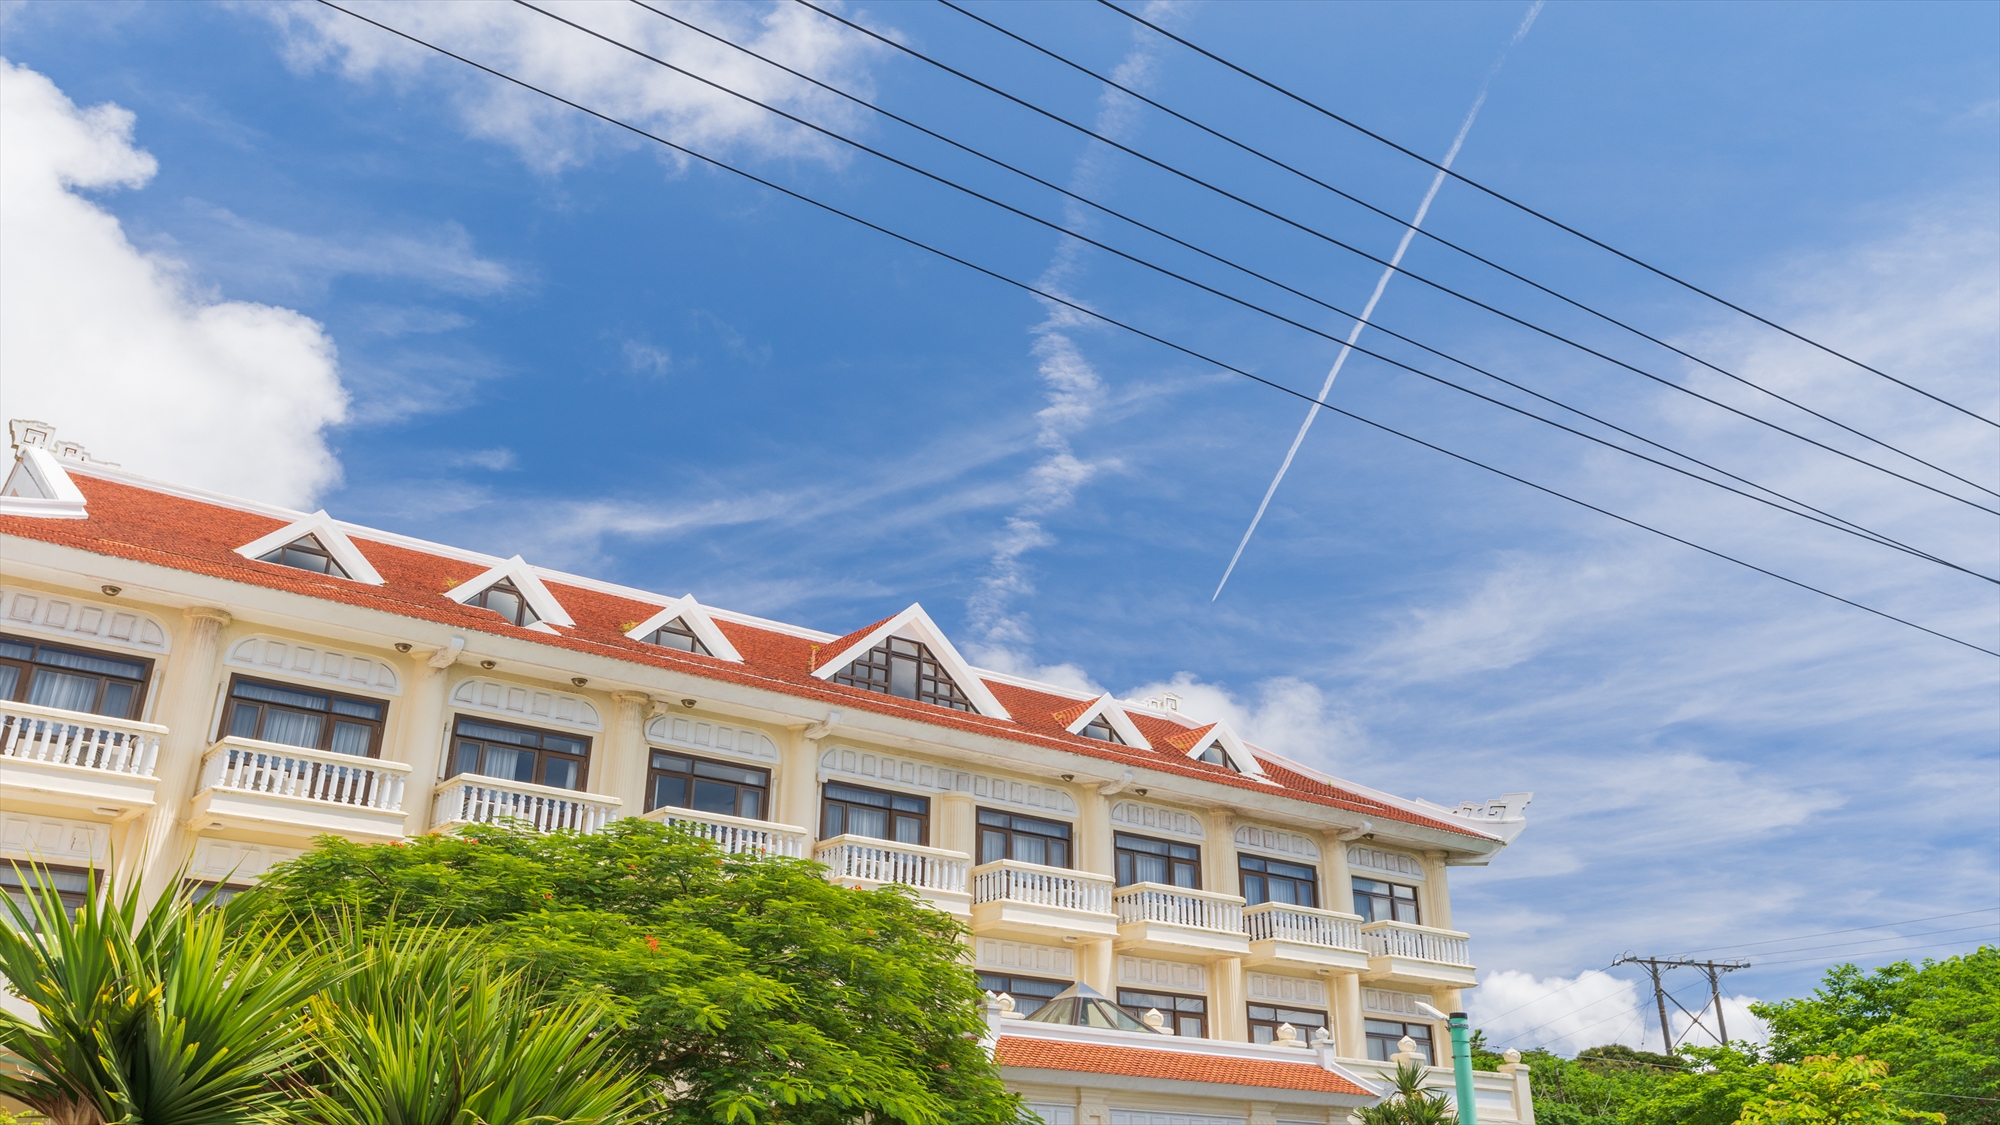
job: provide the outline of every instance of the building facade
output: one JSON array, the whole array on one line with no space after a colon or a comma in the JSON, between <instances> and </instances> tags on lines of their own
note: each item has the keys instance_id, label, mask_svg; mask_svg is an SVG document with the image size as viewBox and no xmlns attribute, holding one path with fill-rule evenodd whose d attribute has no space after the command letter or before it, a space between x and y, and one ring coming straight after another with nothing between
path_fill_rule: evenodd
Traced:
<instances>
[{"instance_id":1,"label":"building facade","mask_svg":"<svg viewBox=\"0 0 2000 1125\"><path fill-rule=\"evenodd\" d=\"M35 864L77 888L95 867L159 893L183 866L200 881L243 887L323 834L376 842L511 817L545 830L593 831L622 815L683 823L725 847L816 859L842 885L905 884L970 927L968 956L991 995L992 1045L1006 1079L1050 1125L1210 1125L1341 1120L1376 1099L1396 1055L1449 1066L1449 1043L1426 1009L1454 1011L1475 976L1468 935L1452 926L1450 869L1489 863L1522 828L1526 793L1448 807L1373 791L1271 753L1164 697L1137 702L1097 696L972 667L919 605L841 636L675 598L132 475L56 440L45 424L14 422L15 461L0 491L0 858ZM1079 985L1139 1021L1137 1029L1077 1026L1033 1017L1047 1002ZM1532 1122L1524 1067L1477 1076L1480 1120Z\"/></svg>"}]
</instances>

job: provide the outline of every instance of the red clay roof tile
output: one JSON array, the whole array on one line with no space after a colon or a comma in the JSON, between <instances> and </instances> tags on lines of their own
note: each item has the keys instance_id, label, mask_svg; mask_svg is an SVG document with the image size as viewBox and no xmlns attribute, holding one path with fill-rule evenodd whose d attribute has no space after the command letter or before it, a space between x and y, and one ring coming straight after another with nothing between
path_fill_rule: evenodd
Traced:
<instances>
[{"instance_id":1,"label":"red clay roof tile","mask_svg":"<svg viewBox=\"0 0 2000 1125\"><path fill-rule=\"evenodd\" d=\"M1141 1048L1004 1035L998 1041L995 1060L1003 1067L1123 1075L1150 1079L1202 1082L1251 1087L1317 1091L1373 1098L1375 1094L1305 1058L1297 1062L1235 1058L1162 1048Z\"/></svg>"}]
</instances>

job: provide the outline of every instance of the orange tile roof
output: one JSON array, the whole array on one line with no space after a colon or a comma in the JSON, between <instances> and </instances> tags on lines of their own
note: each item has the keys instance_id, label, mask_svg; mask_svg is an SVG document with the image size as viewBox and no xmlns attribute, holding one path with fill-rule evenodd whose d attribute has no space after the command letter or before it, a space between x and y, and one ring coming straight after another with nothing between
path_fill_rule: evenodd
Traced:
<instances>
[{"instance_id":1,"label":"orange tile roof","mask_svg":"<svg viewBox=\"0 0 2000 1125\"><path fill-rule=\"evenodd\" d=\"M484 609L458 604L444 592L483 573L488 566L351 534L384 581L374 586L244 558L233 550L284 526L289 520L77 471L71 477L86 497L88 517L77 521L0 515L0 533L449 626L818 700L832 707L885 714L1066 751L1117 765L1143 767L1236 788L1272 791L1306 802L1482 839L1480 830L1404 809L1266 762L1271 784L1189 758L1174 743L1194 737L1184 725L1136 710L1127 714L1158 750L1127 747L1070 734L1058 716L1079 706L1075 697L993 680L983 682L1013 717L1009 720L962 712L821 680L811 675L815 659L825 661L882 623L877 622L829 643L720 618L715 623L744 657L741 664L625 638L626 626L655 614L660 606L544 577L545 584L576 622L553 633L517 628Z\"/></svg>"},{"instance_id":2,"label":"orange tile roof","mask_svg":"<svg viewBox=\"0 0 2000 1125\"><path fill-rule=\"evenodd\" d=\"M1214 1083L1238 1086L1314 1091L1372 1098L1377 1095L1311 1061L1290 1062L1238 1058L1162 1048L1143 1048L1003 1035L998 1041L995 1060L1003 1067L1122 1075L1148 1079Z\"/></svg>"}]
</instances>

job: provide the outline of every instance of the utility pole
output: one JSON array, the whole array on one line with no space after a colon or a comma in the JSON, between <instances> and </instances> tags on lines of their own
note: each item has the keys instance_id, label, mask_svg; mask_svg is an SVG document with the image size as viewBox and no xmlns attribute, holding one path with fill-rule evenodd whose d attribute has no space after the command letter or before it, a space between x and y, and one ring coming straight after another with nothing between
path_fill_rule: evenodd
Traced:
<instances>
[{"instance_id":1,"label":"utility pole","mask_svg":"<svg viewBox=\"0 0 2000 1125\"><path fill-rule=\"evenodd\" d=\"M1729 971L1751 967L1748 961L1724 961L1640 957L1629 953L1616 960L1613 965L1634 964L1645 967L1650 975L1655 996L1665 1053L1672 1053L1676 1041L1670 1028L1666 1005L1669 1000L1689 1016L1694 1025L1699 1024L1700 1014L1690 1012L1664 988L1661 977L1663 971L1679 967L1691 967L1703 970L1708 977L1718 1025L1717 1037L1720 1044L1728 1043L1719 986L1720 975Z\"/></svg>"}]
</instances>

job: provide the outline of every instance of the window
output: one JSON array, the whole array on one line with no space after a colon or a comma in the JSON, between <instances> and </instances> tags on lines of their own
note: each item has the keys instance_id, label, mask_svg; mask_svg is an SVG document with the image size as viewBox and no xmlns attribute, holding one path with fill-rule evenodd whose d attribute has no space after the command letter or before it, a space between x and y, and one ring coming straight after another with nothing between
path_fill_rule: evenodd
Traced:
<instances>
[{"instance_id":1,"label":"window","mask_svg":"<svg viewBox=\"0 0 2000 1125\"><path fill-rule=\"evenodd\" d=\"M1407 1023L1369 1019L1364 1021L1368 1059L1387 1062L1398 1051L1400 1039L1406 1036L1414 1040L1427 1065L1436 1063L1431 1040L1431 1025L1424 1023Z\"/></svg>"},{"instance_id":2,"label":"window","mask_svg":"<svg viewBox=\"0 0 2000 1125\"><path fill-rule=\"evenodd\" d=\"M321 692L238 677L232 681L226 731L227 735L363 757L376 757L380 755L386 705L380 701Z\"/></svg>"},{"instance_id":3,"label":"window","mask_svg":"<svg viewBox=\"0 0 2000 1125\"><path fill-rule=\"evenodd\" d=\"M1081 729L1078 733L1085 737L1120 745L1127 745L1126 741L1120 736L1101 712Z\"/></svg>"},{"instance_id":4,"label":"window","mask_svg":"<svg viewBox=\"0 0 2000 1125\"><path fill-rule=\"evenodd\" d=\"M714 655L711 651L687 625L682 618L676 617L645 637L643 642L703 655Z\"/></svg>"},{"instance_id":5,"label":"window","mask_svg":"<svg viewBox=\"0 0 2000 1125\"><path fill-rule=\"evenodd\" d=\"M456 719L451 775L470 774L573 790L582 789L590 744L587 739L462 717Z\"/></svg>"},{"instance_id":6,"label":"window","mask_svg":"<svg viewBox=\"0 0 2000 1125\"><path fill-rule=\"evenodd\" d=\"M259 557L258 561L329 575L346 579L351 578L316 536L309 534Z\"/></svg>"},{"instance_id":7,"label":"window","mask_svg":"<svg viewBox=\"0 0 2000 1125\"><path fill-rule=\"evenodd\" d=\"M1253 1043L1267 1044L1277 1042L1279 1026L1289 1023L1293 1026L1299 1040L1311 1043L1315 1030L1328 1027L1325 1011L1299 1010L1251 1003L1247 1008L1250 1037Z\"/></svg>"},{"instance_id":8,"label":"window","mask_svg":"<svg viewBox=\"0 0 2000 1125\"><path fill-rule=\"evenodd\" d=\"M986 972L977 974L981 990L998 995L1004 993L1016 1000L1015 1013L1024 1016L1031 1015L1042 1007L1050 999L1071 987L1069 982Z\"/></svg>"},{"instance_id":9,"label":"window","mask_svg":"<svg viewBox=\"0 0 2000 1125\"><path fill-rule=\"evenodd\" d=\"M1180 1037L1206 1038L1206 1001L1204 997L1148 992L1120 989L1118 993L1118 1005L1141 1021L1148 1010L1158 1009L1164 1018L1164 1026Z\"/></svg>"},{"instance_id":10,"label":"window","mask_svg":"<svg viewBox=\"0 0 2000 1125\"><path fill-rule=\"evenodd\" d=\"M1239 765L1225 750L1219 740L1212 743L1197 756L1198 760L1206 763L1223 767L1236 772L1242 772Z\"/></svg>"},{"instance_id":11,"label":"window","mask_svg":"<svg viewBox=\"0 0 2000 1125\"><path fill-rule=\"evenodd\" d=\"M1416 888L1408 886L1355 877L1352 881L1355 912L1365 921L1394 921L1421 924Z\"/></svg>"},{"instance_id":12,"label":"window","mask_svg":"<svg viewBox=\"0 0 2000 1125\"><path fill-rule=\"evenodd\" d=\"M983 864L1005 859L1066 869L1071 866L1070 853L1071 828L1068 824L993 810L980 809L978 813L979 837L979 863Z\"/></svg>"},{"instance_id":13,"label":"window","mask_svg":"<svg viewBox=\"0 0 2000 1125\"><path fill-rule=\"evenodd\" d=\"M1273 902L1317 908L1316 871L1313 867L1240 854L1239 863L1243 895L1248 905Z\"/></svg>"},{"instance_id":14,"label":"window","mask_svg":"<svg viewBox=\"0 0 2000 1125\"><path fill-rule=\"evenodd\" d=\"M924 644L892 636L877 645L832 678L837 683L968 712L976 713L972 704Z\"/></svg>"},{"instance_id":15,"label":"window","mask_svg":"<svg viewBox=\"0 0 2000 1125\"><path fill-rule=\"evenodd\" d=\"M646 809L679 808L751 819L762 819L768 804L769 771L744 767L655 750L651 752Z\"/></svg>"},{"instance_id":16,"label":"window","mask_svg":"<svg viewBox=\"0 0 2000 1125\"><path fill-rule=\"evenodd\" d=\"M191 900L199 901L205 896L213 896L209 899L210 905L218 907L225 905L233 899L249 890L248 886L212 881L190 879L184 882L184 888Z\"/></svg>"},{"instance_id":17,"label":"window","mask_svg":"<svg viewBox=\"0 0 2000 1125\"><path fill-rule=\"evenodd\" d=\"M0 889L32 918L33 912L26 890L54 886L63 909L73 912L85 904L92 877L88 870L76 868L36 865L15 861L0 863ZM5 920L5 924L13 924L10 913Z\"/></svg>"},{"instance_id":18,"label":"window","mask_svg":"<svg viewBox=\"0 0 2000 1125\"><path fill-rule=\"evenodd\" d=\"M69 711L102 715L110 718L133 719L139 716L150 665L148 661L117 658L0 635L0 699Z\"/></svg>"},{"instance_id":19,"label":"window","mask_svg":"<svg viewBox=\"0 0 2000 1125\"><path fill-rule=\"evenodd\" d=\"M822 839L848 834L924 846L928 841L928 799L892 794L828 782L823 790Z\"/></svg>"},{"instance_id":20,"label":"window","mask_svg":"<svg viewBox=\"0 0 2000 1125\"><path fill-rule=\"evenodd\" d=\"M504 577L465 601L466 605L489 609L517 626L525 627L539 623L540 618L529 605L525 597L514 583Z\"/></svg>"},{"instance_id":21,"label":"window","mask_svg":"<svg viewBox=\"0 0 2000 1125\"><path fill-rule=\"evenodd\" d=\"M1143 882L1158 883L1199 890L1199 847L1170 843L1154 839L1118 833L1114 836L1117 886L1126 886Z\"/></svg>"}]
</instances>

